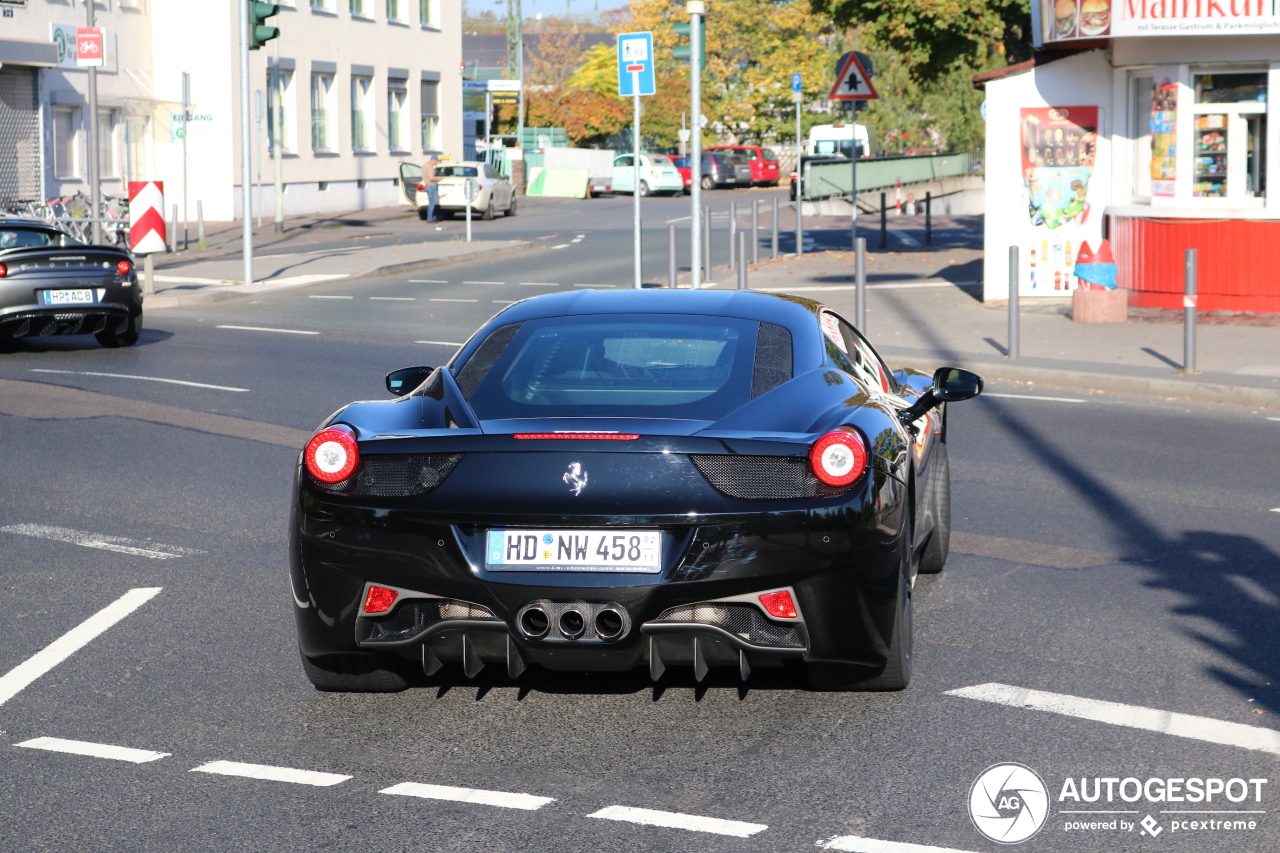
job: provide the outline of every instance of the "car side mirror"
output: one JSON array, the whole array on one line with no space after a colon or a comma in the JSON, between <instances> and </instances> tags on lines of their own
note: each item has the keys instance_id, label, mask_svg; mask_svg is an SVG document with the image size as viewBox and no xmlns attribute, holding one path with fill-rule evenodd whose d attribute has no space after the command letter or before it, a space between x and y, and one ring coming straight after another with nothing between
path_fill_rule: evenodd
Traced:
<instances>
[{"instance_id":1,"label":"car side mirror","mask_svg":"<svg viewBox=\"0 0 1280 853\"><path fill-rule=\"evenodd\" d=\"M983 380L981 376L968 370L952 367L943 367L936 370L933 377L933 385L929 388L908 408L900 411L899 418L903 424L911 424L941 403L963 401L979 395L983 388Z\"/></svg>"},{"instance_id":2,"label":"car side mirror","mask_svg":"<svg viewBox=\"0 0 1280 853\"><path fill-rule=\"evenodd\" d=\"M435 368L426 366L417 366L404 368L393 371L386 376L386 386L388 391L395 396L403 396L411 392L422 384L431 374Z\"/></svg>"}]
</instances>

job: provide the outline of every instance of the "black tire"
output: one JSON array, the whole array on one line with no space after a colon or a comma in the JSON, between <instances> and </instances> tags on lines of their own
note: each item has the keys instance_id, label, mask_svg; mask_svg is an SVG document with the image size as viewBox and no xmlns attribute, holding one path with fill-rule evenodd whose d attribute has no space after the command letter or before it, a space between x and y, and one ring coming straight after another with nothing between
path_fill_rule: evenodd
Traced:
<instances>
[{"instance_id":1,"label":"black tire","mask_svg":"<svg viewBox=\"0 0 1280 853\"><path fill-rule=\"evenodd\" d=\"M811 689L823 691L854 691L877 692L900 691L909 685L912 673L913 642L912 591L910 582L903 575L899 580L898 612L896 616L885 667L880 674L868 680L852 674L856 671L852 665L835 662L814 662L806 665L806 675Z\"/></svg>"},{"instance_id":2,"label":"black tire","mask_svg":"<svg viewBox=\"0 0 1280 853\"><path fill-rule=\"evenodd\" d=\"M139 339L143 324L141 309L135 312L131 311L122 328L118 327L95 333L95 337L101 346L108 348L116 348L133 346Z\"/></svg>"},{"instance_id":3,"label":"black tire","mask_svg":"<svg viewBox=\"0 0 1280 853\"><path fill-rule=\"evenodd\" d=\"M452 220L454 217L454 211L450 210L443 210L437 209L437 220Z\"/></svg>"},{"instance_id":4,"label":"black tire","mask_svg":"<svg viewBox=\"0 0 1280 853\"><path fill-rule=\"evenodd\" d=\"M701 176L701 185L703 190L713 190L716 188L716 184L713 178L708 175Z\"/></svg>"},{"instance_id":5,"label":"black tire","mask_svg":"<svg viewBox=\"0 0 1280 853\"><path fill-rule=\"evenodd\" d=\"M398 692L407 688L409 683L400 668L387 659L370 654L331 655L318 658L311 658L300 652L304 671L308 679L319 690L329 692Z\"/></svg>"},{"instance_id":6,"label":"black tire","mask_svg":"<svg viewBox=\"0 0 1280 853\"><path fill-rule=\"evenodd\" d=\"M487 206L480 218L485 221L491 221L495 215L495 210L493 196L491 192Z\"/></svg>"},{"instance_id":7,"label":"black tire","mask_svg":"<svg viewBox=\"0 0 1280 853\"><path fill-rule=\"evenodd\" d=\"M425 221L428 220L428 213L426 209L422 208L418 208L417 212L418 214L418 218Z\"/></svg>"},{"instance_id":8,"label":"black tire","mask_svg":"<svg viewBox=\"0 0 1280 853\"><path fill-rule=\"evenodd\" d=\"M513 192L511 199L510 205L505 212L505 217L512 217L516 215L517 211L517 201L515 193Z\"/></svg>"},{"instance_id":9,"label":"black tire","mask_svg":"<svg viewBox=\"0 0 1280 853\"><path fill-rule=\"evenodd\" d=\"M651 190L649 186L646 181L641 180L639 187L639 195L642 197L647 197L651 195Z\"/></svg>"},{"instance_id":10,"label":"black tire","mask_svg":"<svg viewBox=\"0 0 1280 853\"><path fill-rule=\"evenodd\" d=\"M936 466L930 477L930 504L935 522L935 526L919 562L918 571L925 574L936 574L943 570L949 551L949 542L951 518L951 507L949 461L946 443L938 442L933 451L935 457L930 463Z\"/></svg>"}]
</instances>

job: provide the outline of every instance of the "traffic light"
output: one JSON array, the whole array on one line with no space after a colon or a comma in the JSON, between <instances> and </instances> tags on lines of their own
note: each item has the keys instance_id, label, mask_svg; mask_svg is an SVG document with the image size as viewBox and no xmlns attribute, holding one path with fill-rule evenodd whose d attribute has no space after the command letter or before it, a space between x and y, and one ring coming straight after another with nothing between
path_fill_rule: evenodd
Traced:
<instances>
[{"instance_id":1,"label":"traffic light","mask_svg":"<svg viewBox=\"0 0 1280 853\"><path fill-rule=\"evenodd\" d=\"M699 44L700 68L706 69L705 37L706 19L704 15L700 32ZM691 54L692 44L688 45L679 45L673 48L674 59L684 61L691 61ZM674 23L673 28L675 33L679 36L691 39L691 23Z\"/></svg>"},{"instance_id":2,"label":"traffic light","mask_svg":"<svg viewBox=\"0 0 1280 853\"><path fill-rule=\"evenodd\" d=\"M250 5L251 20L250 33L250 48L255 50L263 46L267 42L280 36L280 28L266 25L266 19L278 14L280 8L278 4L251 0Z\"/></svg>"}]
</instances>

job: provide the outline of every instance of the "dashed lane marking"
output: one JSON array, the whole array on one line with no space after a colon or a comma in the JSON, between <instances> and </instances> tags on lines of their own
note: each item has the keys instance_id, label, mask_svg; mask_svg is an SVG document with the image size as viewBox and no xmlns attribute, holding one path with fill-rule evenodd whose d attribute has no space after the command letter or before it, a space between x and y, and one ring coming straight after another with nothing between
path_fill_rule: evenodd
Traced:
<instances>
[{"instance_id":1,"label":"dashed lane marking","mask_svg":"<svg viewBox=\"0 0 1280 853\"><path fill-rule=\"evenodd\" d=\"M432 298L428 301L437 302L466 303L475 303L479 301L476 299L454 298Z\"/></svg>"},{"instance_id":2,"label":"dashed lane marking","mask_svg":"<svg viewBox=\"0 0 1280 853\"><path fill-rule=\"evenodd\" d=\"M450 282L444 280L407 280L411 283L423 283L446 284Z\"/></svg>"},{"instance_id":3,"label":"dashed lane marking","mask_svg":"<svg viewBox=\"0 0 1280 853\"><path fill-rule=\"evenodd\" d=\"M465 284L478 285L504 285L506 282L498 281L465 281L465 280L461 283Z\"/></svg>"},{"instance_id":4,"label":"dashed lane marking","mask_svg":"<svg viewBox=\"0 0 1280 853\"><path fill-rule=\"evenodd\" d=\"M32 372L51 374L76 375L126 379L155 382L207 389L234 392L247 392L251 389L194 382L189 381L147 376L86 371L79 371L32 368Z\"/></svg>"},{"instance_id":5,"label":"dashed lane marking","mask_svg":"<svg viewBox=\"0 0 1280 853\"><path fill-rule=\"evenodd\" d=\"M167 753L89 742L77 741L51 737L39 737L15 745L19 747L35 749L123 761L139 764L157 760L172 755Z\"/></svg>"},{"instance_id":6,"label":"dashed lane marking","mask_svg":"<svg viewBox=\"0 0 1280 853\"><path fill-rule=\"evenodd\" d=\"M559 283L530 282L529 282L519 282L519 286L532 286L555 287L560 287Z\"/></svg>"},{"instance_id":7,"label":"dashed lane marking","mask_svg":"<svg viewBox=\"0 0 1280 853\"><path fill-rule=\"evenodd\" d=\"M1276 507L1278 508L1274 508L1270 509L1271 512L1275 512L1280 513L1280 507Z\"/></svg>"},{"instance_id":8,"label":"dashed lane marking","mask_svg":"<svg viewBox=\"0 0 1280 853\"><path fill-rule=\"evenodd\" d=\"M441 341L417 340L416 343L433 345L454 346L462 346L462 343Z\"/></svg>"},{"instance_id":9,"label":"dashed lane marking","mask_svg":"<svg viewBox=\"0 0 1280 853\"><path fill-rule=\"evenodd\" d=\"M396 297L372 296L368 299L375 301L415 301L415 297Z\"/></svg>"},{"instance_id":10,"label":"dashed lane marking","mask_svg":"<svg viewBox=\"0 0 1280 853\"><path fill-rule=\"evenodd\" d=\"M935 846L880 840L851 835L832 838L818 843L818 848L855 853L966 853L952 848L943 848Z\"/></svg>"},{"instance_id":11,"label":"dashed lane marking","mask_svg":"<svg viewBox=\"0 0 1280 853\"><path fill-rule=\"evenodd\" d=\"M1071 398L1047 396L1041 396L1017 394L985 393L981 396L1008 399L1019 399L1073 403L1083 403L1088 401L1078 398Z\"/></svg>"},{"instance_id":12,"label":"dashed lane marking","mask_svg":"<svg viewBox=\"0 0 1280 853\"><path fill-rule=\"evenodd\" d=\"M130 539L91 533L61 527L33 524L17 524L0 528L2 532L67 543L92 548L157 559L168 559L201 554L205 552L176 546L156 545L146 543L148 547L141 547L142 544Z\"/></svg>"},{"instance_id":13,"label":"dashed lane marking","mask_svg":"<svg viewBox=\"0 0 1280 853\"><path fill-rule=\"evenodd\" d=\"M259 327L236 325L218 325L215 327L220 329L243 330L304 335L319 335L320 333L316 331L309 331L264 327Z\"/></svg>"},{"instance_id":14,"label":"dashed lane marking","mask_svg":"<svg viewBox=\"0 0 1280 853\"><path fill-rule=\"evenodd\" d=\"M492 304L498 304L507 305L516 304L516 301L500 300L492 300Z\"/></svg>"},{"instance_id":15,"label":"dashed lane marking","mask_svg":"<svg viewBox=\"0 0 1280 853\"><path fill-rule=\"evenodd\" d=\"M54 641L0 678L0 706L11 699L29 685L155 596L163 589L157 588L134 588L118 599Z\"/></svg>"},{"instance_id":16,"label":"dashed lane marking","mask_svg":"<svg viewBox=\"0 0 1280 853\"><path fill-rule=\"evenodd\" d=\"M747 838L767 829L767 825L647 809L613 805L592 813L588 817L627 822L645 825L681 829Z\"/></svg>"},{"instance_id":17,"label":"dashed lane marking","mask_svg":"<svg viewBox=\"0 0 1280 853\"><path fill-rule=\"evenodd\" d=\"M379 791L382 794L409 796L431 799L470 803L533 811L555 801L555 798L534 796L529 794L504 792L408 782L404 782Z\"/></svg>"},{"instance_id":18,"label":"dashed lane marking","mask_svg":"<svg viewBox=\"0 0 1280 853\"><path fill-rule=\"evenodd\" d=\"M323 787L336 785L353 778L348 775L273 766L252 764L228 761L214 761L192 768L191 772L200 772L265 780L286 782Z\"/></svg>"},{"instance_id":19,"label":"dashed lane marking","mask_svg":"<svg viewBox=\"0 0 1280 853\"><path fill-rule=\"evenodd\" d=\"M572 244L568 243L564 243L566 244L561 244L550 247L553 249L561 249L569 247Z\"/></svg>"},{"instance_id":20,"label":"dashed lane marking","mask_svg":"<svg viewBox=\"0 0 1280 853\"><path fill-rule=\"evenodd\" d=\"M1028 689L996 683L989 683L948 691L944 694L1015 707L1041 711L1212 743L1280 755L1280 731L1156 709Z\"/></svg>"},{"instance_id":21,"label":"dashed lane marking","mask_svg":"<svg viewBox=\"0 0 1280 853\"><path fill-rule=\"evenodd\" d=\"M308 298L313 299L322 299L345 300L355 299L354 297L349 295L316 295L308 295Z\"/></svg>"},{"instance_id":22,"label":"dashed lane marking","mask_svg":"<svg viewBox=\"0 0 1280 853\"><path fill-rule=\"evenodd\" d=\"M1272 417L1268 416L1266 419L1270 421L1280 421L1280 417Z\"/></svg>"}]
</instances>

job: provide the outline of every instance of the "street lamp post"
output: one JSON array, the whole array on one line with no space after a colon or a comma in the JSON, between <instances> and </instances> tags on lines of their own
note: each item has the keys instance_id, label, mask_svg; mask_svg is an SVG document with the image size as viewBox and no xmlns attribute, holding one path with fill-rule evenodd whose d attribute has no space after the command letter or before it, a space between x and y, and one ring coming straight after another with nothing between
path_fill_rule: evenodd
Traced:
<instances>
[{"instance_id":1,"label":"street lamp post","mask_svg":"<svg viewBox=\"0 0 1280 853\"><path fill-rule=\"evenodd\" d=\"M702 61L700 47L704 38L705 0L687 0L686 10L690 18L690 75L691 79L690 106L691 143L690 148L691 194L691 287L697 289L702 288L703 254L706 249L703 243L701 184L702 125L701 90Z\"/></svg>"}]
</instances>

